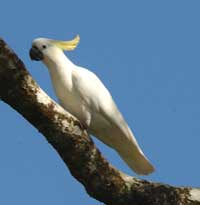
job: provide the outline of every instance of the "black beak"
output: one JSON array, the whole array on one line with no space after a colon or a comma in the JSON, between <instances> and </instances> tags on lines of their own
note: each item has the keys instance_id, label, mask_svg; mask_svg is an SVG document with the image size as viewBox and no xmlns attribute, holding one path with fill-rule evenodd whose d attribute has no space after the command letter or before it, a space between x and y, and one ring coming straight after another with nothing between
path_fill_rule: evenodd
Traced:
<instances>
[{"instance_id":1,"label":"black beak","mask_svg":"<svg viewBox=\"0 0 200 205\"><path fill-rule=\"evenodd\" d=\"M38 61L43 60L44 57L42 52L36 47L32 47L29 52L29 53L31 60L35 60Z\"/></svg>"}]
</instances>

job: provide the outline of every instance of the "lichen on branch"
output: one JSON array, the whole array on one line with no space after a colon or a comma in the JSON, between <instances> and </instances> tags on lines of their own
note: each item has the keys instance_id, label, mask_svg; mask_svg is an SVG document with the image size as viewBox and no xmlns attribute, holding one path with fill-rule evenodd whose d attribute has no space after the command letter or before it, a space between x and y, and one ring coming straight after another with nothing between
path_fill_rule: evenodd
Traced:
<instances>
[{"instance_id":1,"label":"lichen on branch","mask_svg":"<svg viewBox=\"0 0 200 205\"><path fill-rule=\"evenodd\" d=\"M108 163L108 161L104 158L78 120L50 98L37 84L33 79L25 67L23 63L2 39L0 39L0 98L18 112L36 128L41 132L48 141L55 149L69 169L71 173L79 182L83 184L88 194L98 200L109 205L181 205L195 205L200 204L200 189L185 187L175 187L163 184L150 182L131 177L121 172Z\"/></svg>"}]
</instances>

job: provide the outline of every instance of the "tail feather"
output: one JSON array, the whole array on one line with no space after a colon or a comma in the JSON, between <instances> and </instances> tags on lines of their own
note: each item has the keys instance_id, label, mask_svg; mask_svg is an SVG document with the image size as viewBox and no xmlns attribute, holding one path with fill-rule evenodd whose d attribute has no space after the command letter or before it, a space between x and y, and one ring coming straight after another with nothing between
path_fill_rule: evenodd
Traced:
<instances>
[{"instance_id":1,"label":"tail feather","mask_svg":"<svg viewBox=\"0 0 200 205\"><path fill-rule=\"evenodd\" d=\"M127 164L130 168L138 174L141 175L147 175L153 172L154 168L144 154L140 148L133 134L128 126L122 118L121 124L112 125L112 127L107 127L106 129L90 130L90 133L94 135L104 143L106 144L117 151L120 156Z\"/></svg>"},{"instance_id":2,"label":"tail feather","mask_svg":"<svg viewBox=\"0 0 200 205\"><path fill-rule=\"evenodd\" d=\"M130 168L138 174L141 175L147 175L153 172L154 170L154 168L146 157L141 153L137 151L134 152L133 149L131 154L127 155L127 153L129 153L128 149L127 151L122 150L118 150L118 152L121 157L127 164Z\"/></svg>"},{"instance_id":3,"label":"tail feather","mask_svg":"<svg viewBox=\"0 0 200 205\"><path fill-rule=\"evenodd\" d=\"M140 148L132 133L130 129L128 127L128 136L130 137L124 136L118 137L123 140L122 144L119 146L117 146L117 151L120 156L127 164L130 168L138 174L141 175L147 175L153 172L154 171L154 167L153 166L144 154Z\"/></svg>"}]
</instances>

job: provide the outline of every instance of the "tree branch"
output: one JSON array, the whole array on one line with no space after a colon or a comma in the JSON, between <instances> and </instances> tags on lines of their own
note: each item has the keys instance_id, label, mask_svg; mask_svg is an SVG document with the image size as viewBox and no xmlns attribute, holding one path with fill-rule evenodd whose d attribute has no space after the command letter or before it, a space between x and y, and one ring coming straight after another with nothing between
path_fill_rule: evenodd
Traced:
<instances>
[{"instance_id":1,"label":"tree branch","mask_svg":"<svg viewBox=\"0 0 200 205\"><path fill-rule=\"evenodd\" d=\"M26 69L23 63L11 49L7 45L1 38L0 40L0 98L12 107L17 111L43 134L48 141L55 149L68 167L71 173L77 180L83 184L89 195L102 202L109 205L160 205L164 204L177 205L195 205L200 204L200 189L185 187L175 187L163 184L150 182L134 178L124 174L113 167L105 160L77 119L67 112L47 95L36 83L32 78Z\"/></svg>"}]
</instances>

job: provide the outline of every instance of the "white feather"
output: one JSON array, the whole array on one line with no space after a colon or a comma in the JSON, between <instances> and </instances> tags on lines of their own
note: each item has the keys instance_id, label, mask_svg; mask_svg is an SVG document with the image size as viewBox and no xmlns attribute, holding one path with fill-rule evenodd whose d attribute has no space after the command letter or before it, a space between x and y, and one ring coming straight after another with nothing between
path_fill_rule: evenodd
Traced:
<instances>
[{"instance_id":1,"label":"white feather","mask_svg":"<svg viewBox=\"0 0 200 205\"><path fill-rule=\"evenodd\" d=\"M38 39L33 42L34 46L40 48L43 43L47 44L49 46L43 52L45 58L43 61L47 66L50 72L51 77L56 94L62 106L81 121L88 129L89 133L95 136L103 142L117 151L121 157L136 173L145 175L154 171L153 167L143 153L138 144L134 136L118 109L109 92L96 75L87 69L76 66L65 56L61 49L53 45L51 45L49 39Z\"/></svg>"}]
</instances>

